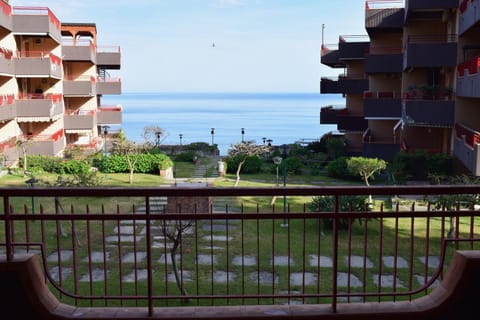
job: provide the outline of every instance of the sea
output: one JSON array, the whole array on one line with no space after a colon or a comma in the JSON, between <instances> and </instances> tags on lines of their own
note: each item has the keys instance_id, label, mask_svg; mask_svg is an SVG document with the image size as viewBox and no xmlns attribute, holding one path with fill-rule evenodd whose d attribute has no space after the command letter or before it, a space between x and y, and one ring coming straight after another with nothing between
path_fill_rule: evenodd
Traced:
<instances>
[{"instance_id":1,"label":"sea","mask_svg":"<svg viewBox=\"0 0 480 320\"><path fill-rule=\"evenodd\" d=\"M160 143L168 145L182 145L199 142L218 145L220 156L226 156L232 145L245 141L253 141L258 144L268 143L269 139L272 145L277 145L297 143L306 144L318 140L325 134L337 130L336 125L320 125L320 109L325 106L332 105L340 105L345 103L341 95L322 95L318 93L123 93L119 95L110 95L102 97L102 105L123 105L122 125L111 126L111 130L123 130L129 140L140 143L144 142L143 135L145 126L157 126L163 129L164 133L160 136Z\"/></svg>"}]
</instances>

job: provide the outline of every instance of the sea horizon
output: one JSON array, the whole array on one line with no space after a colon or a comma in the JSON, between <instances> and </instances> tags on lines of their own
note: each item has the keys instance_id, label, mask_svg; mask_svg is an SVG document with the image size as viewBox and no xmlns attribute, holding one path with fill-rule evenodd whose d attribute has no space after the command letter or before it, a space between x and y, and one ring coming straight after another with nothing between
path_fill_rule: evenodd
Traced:
<instances>
[{"instance_id":1,"label":"sea horizon","mask_svg":"<svg viewBox=\"0 0 480 320\"><path fill-rule=\"evenodd\" d=\"M142 133L145 126L160 126L165 132L161 139L161 144L174 145L200 142L217 144L220 151L221 157L227 155L231 146L242 141L253 141L258 144L264 143L264 140L272 139L272 145L278 145L319 140L325 133L336 130L336 125L320 125L320 110L323 106L340 104L345 103L341 95L323 95L319 93L303 92L163 92L138 92L132 91L117 95L105 96L102 100L102 104L119 104L123 106L122 124L118 126L112 126L113 131L122 129L129 140L137 142L143 142ZM215 132L211 135L212 127Z\"/></svg>"}]
</instances>

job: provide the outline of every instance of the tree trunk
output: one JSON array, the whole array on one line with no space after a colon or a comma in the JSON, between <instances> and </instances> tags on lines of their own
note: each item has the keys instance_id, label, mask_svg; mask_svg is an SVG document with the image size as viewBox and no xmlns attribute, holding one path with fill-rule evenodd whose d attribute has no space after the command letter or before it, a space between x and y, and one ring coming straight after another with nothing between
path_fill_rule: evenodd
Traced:
<instances>
[{"instance_id":1,"label":"tree trunk","mask_svg":"<svg viewBox=\"0 0 480 320\"><path fill-rule=\"evenodd\" d=\"M234 186L235 187L237 187L240 181L240 173L241 169L247 158L246 157L239 163L236 173L236 180Z\"/></svg>"},{"instance_id":2,"label":"tree trunk","mask_svg":"<svg viewBox=\"0 0 480 320\"><path fill-rule=\"evenodd\" d=\"M133 184L134 170L134 168L130 168L129 179L129 184Z\"/></svg>"},{"instance_id":3,"label":"tree trunk","mask_svg":"<svg viewBox=\"0 0 480 320\"><path fill-rule=\"evenodd\" d=\"M180 230L174 243L170 253L171 260L172 264L172 268L174 273L176 284L180 291L182 296L187 296L188 294L181 280L179 272L175 258L176 256L176 252L179 246ZM190 303L189 299L185 299L185 301L183 302Z\"/></svg>"}]
</instances>

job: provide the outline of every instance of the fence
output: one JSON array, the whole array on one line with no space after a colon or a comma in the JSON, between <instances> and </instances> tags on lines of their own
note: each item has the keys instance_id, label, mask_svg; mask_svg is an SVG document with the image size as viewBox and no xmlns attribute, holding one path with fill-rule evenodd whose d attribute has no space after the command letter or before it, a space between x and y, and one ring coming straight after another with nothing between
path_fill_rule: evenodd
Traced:
<instances>
[{"instance_id":1,"label":"fence","mask_svg":"<svg viewBox=\"0 0 480 320\"><path fill-rule=\"evenodd\" d=\"M7 261L24 252L38 254L45 274L45 281L61 302L77 306L146 307L151 313L154 307L171 306L266 305L277 304L330 304L335 312L338 303L411 300L428 294L441 280L455 251L459 249L478 250L479 213L474 206L480 186L407 186L246 188L199 187L124 188L3 188L0 192L3 202L1 242ZM370 194L374 199L374 206L355 204L355 198L367 199Z\"/></svg>"}]
</instances>

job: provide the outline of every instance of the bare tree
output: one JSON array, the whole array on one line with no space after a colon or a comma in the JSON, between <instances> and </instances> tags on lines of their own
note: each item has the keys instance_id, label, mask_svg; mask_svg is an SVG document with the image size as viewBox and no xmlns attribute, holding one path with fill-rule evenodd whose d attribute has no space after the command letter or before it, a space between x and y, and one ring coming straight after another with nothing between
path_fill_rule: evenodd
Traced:
<instances>
[{"instance_id":1,"label":"bare tree","mask_svg":"<svg viewBox=\"0 0 480 320\"><path fill-rule=\"evenodd\" d=\"M165 130L158 126L145 126L143 129L143 136L145 143L146 144L150 146L160 143L161 143L162 139L162 137L165 138Z\"/></svg>"},{"instance_id":2,"label":"bare tree","mask_svg":"<svg viewBox=\"0 0 480 320\"><path fill-rule=\"evenodd\" d=\"M133 184L134 173L136 164L140 157L143 151L143 147L135 144L134 142L127 140L122 131L121 131L117 138L113 143L112 152L116 154L125 156L129 167L129 184Z\"/></svg>"},{"instance_id":3,"label":"bare tree","mask_svg":"<svg viewBox=\"0 0 480 320\"><path fill-rule=\"evenodd\" d=\"M180 291L182 296L187 296L188 293L182 281L176 259L177 251L181 244L183 240L183 236L186 230L190 229L194 225L193 221L174 220L172 221L163 221L162 234L172 243L172 247L170 251L170 255L172 267L175 278L176 284Z\"/></svg>"},{"instance_id":4,"label":"bare tree","mask_svg":"<svg viewBox=\"0 0 480 320\"><path fill-rule=\"evenodd\" d=\"M242 167L245 163L248 157L256 156L267 153L271 150L271 147L267 145L258 145L253 141L245 141L247 142L242 142L231 146L231 148L229 151L229 155L232 157L240 156L241 159L238 165L236 173L236 180L234 186L236 187L240 181L240 174Z\"/></svg>"},{"instance_id":5,"label":"bare tree","mask_svg":"<svg viewBox=\"0 0 480 320\"><path fill-rule=\"evenodd\" d=\"M21 150L23 157L23 170L24 176L27 172L27 152L28 146L30 143L30 141L28 140L20 139L16 141L15 146L19 149Z\"/></svg>"}]
</instances>

